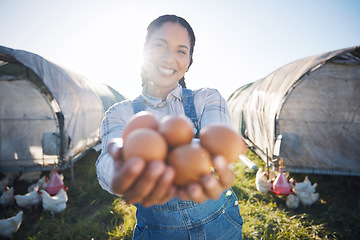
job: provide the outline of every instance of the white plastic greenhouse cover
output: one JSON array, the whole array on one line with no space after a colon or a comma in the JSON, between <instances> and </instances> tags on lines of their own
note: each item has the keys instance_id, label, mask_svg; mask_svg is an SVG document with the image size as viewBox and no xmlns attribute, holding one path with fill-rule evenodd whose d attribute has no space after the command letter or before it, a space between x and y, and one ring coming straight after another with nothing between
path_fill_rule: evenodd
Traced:
<instances>
[{"instance_id":1,"label":"white plastic greenhouse cover","mask_svg":"<svg viewBox=\"0 0 360 240\"><path fill-rule=\"evenodd\" d=\"M5 171L32 169L44 169L49 166L64 165L68 160L73 158L97 144L100 139L100 124L108 107L119 101L124 100L123 96L105 84L93 82L80 75L53 63L35 54L25 51L12 49L0 46L0 170Z\"/></svg>"},{"instance_id":2,"label":"white plastic greenhouse cover","mask_svg":"<svg viewBox=\"0 0 360 240\"><path fill-rule=\"evenodd\" d=\"M240 88L231 95L228 101L234 128L238 130L252 147L257 151L264 161L275 159L282 157L287 170L294 172L346 175L360 175L360 106L360 47L356 46L301 59L293 62L280 68L264 78Z\"/></svg>"}]
</instances>

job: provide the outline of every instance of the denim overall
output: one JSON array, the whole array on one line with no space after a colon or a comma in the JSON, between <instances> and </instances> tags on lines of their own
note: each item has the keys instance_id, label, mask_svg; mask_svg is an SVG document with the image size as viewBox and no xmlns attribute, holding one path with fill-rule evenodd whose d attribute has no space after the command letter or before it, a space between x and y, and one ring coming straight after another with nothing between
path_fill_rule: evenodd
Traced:
<instances>
[{"instance_id":1,"label":"denim overall","mask_svg":"<svg viewBox=\"0 0 360 240\"><path fill-rule=\"evenodd\" d=\"M230 189L223 192L219 199L215 200L208 200L202 204L192 201L186 201L180 200L176 197L162 205L156 205L146 208L139 204L134 204L137 208L136 216L137 218L137 224L134 231L133 239L161 240L200 239L229 240L242 239L242 229L243 221L239 209L237 198L233 191ZM190 118L194 124L194 131L197 136L198 130L198 120L193 99L193 91L183 88L182 94L183 104L186 116ZM143 98L140 96L133 101L133 108L135 113L145 110Z\"/></svg>"}]
</instances>

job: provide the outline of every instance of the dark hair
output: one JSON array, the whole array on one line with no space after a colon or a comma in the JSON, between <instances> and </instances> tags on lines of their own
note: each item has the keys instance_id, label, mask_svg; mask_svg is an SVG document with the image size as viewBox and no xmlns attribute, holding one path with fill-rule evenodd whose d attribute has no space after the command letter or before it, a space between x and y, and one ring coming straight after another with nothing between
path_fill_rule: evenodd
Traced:
<instances>
[{"instance_id":1,"label":"dark hair","mask_svg":"<svg viewBox=\"0 0 360 240\"><path fill-rule=\"evenodd\" d=\"M165 23L168 22L178 23L182 26L187 29L189 35L190 41L190 62L188 68L190 67L193 62L193 54L195 43L196 38L193 30L189 23L184 19L181 17L174 15L162 15L156 19L151 22L147 29L147 34L145 40L145 44L149 41L153 33ZM183 76L179 81L179 84L184 88L186 88L185 80ZM142 85L144 85L147 81L147 79L144 79L143 72L142 75Z\"/></svg>"}]
</instances>

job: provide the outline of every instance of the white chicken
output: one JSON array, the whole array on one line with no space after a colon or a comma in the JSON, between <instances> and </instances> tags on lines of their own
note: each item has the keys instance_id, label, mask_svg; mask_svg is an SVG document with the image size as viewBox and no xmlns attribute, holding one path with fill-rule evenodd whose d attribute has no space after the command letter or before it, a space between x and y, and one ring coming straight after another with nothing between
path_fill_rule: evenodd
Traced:
<instances>
[{"instance_id":1,"label":"white chicken","mask_svg":"<svg viewBox=\"0 0 360 240\"><path fill-rule=\"evenodd\" d=\"M299 199L296 195L292 194L291 194L287 196L286 201L286 206L289 208L294 209L298 207L299 205L300 200Z\"/></svg>"},{"instance_id":2,"label":"white chicken","mask_svg":"<svg viewBox=\"0 0 360 240\"><path fill-rule=\"evenodd\" d=\"M267 179L267 173L265 172L263 172L262 168L259 168L256 174L255 185L256 183L256 189L266 195L270 190L272 186L272 182L271 181Z\"/></svg>"},{"instance_id":3,"label":"white chicken","mask_svg":"<svg viewBox=\"0 0 360 240\"><path fill-rule=\"evenodd\" d=\"M18 214L13 217L6 219L4 219L0 220L0 236L8 238L12 238L12 234L16 232L19 228L22 222L22 219L23 213L21 210Z\"/></svg>"},{"instance_id":4,"label":"white chicken","mask_svg":"<svg viewBox=\"0 0 360 240\"><path fill-rule=\"evenodd\" d=\"M37 206L41 201L41 197L37 189L34 189L34 190L24 195L15 195L15 199L17 204L20 208L32 208L33 206Z\"/></svg>"},{"instance_id":5,"label":"white chicken","mask_svg":"<svg viewBox=\"0 0 360 240\"><path fill-rule=\"evenodd\" d=\"M299 198L301 203L306 207L306 206L310 206L315 203L318 199L319 197L319 193L307 192L297 192L296 194L298 198Z\"/></svg>"},{"instance_id":6,"label":"white chicken","mask_svg":"<svg viewBox=\"0 0 360 240\"><path fill-rule=\"evenodd\" d=\"M19 175L21 173L17 172L7 172L4 177L0 180L0 193L2 193L5 187L9 186L13 186L15 180Z\"/></svg>"},{"instance_id":7,"label":"white chicken","mask_svg":"<svg viewBox=\"0 0 360 240\"><path fill-rule=\"evenodd\" d=\"M294 186L296 185L296 181L292 178L291 178L287 180L289 181L288 182L289 184L291 189L294 190Z\"/></svg>"},{"instance_id":8,"label":"white chicken","mask_svg":"<svg viewBox=\"0 0 360 240\"><path fill-rule=\"evenodd\" d=\"M293 188L294 192L310 192L314 193L315 191L316 186L317 188L317 183L311 184L310 179L309 181L308 176L306 176L303 182L296 183L294 187Z\"/></svg>"},{"instance_id":9,"label":"white chicken","mask_svg":"<svg viewBox=\"0 0 360 240\"><path fill-rule=\"evenodd\" d=\"M47 177L46 176L42 176L44 177L40 178L37 182L33 184L28 187L28 192L32 192L35 189L42 190L46 190L47 188L48 181L49 181Z\"/></svg>"},{"instance_id":10,"label":"white chicken","mask_svg":"<svg viewBox=\"0 0 360 240\"><path fill-rule=\"evenodd\" d=\"M317 187L317 183L312 184L308 178L308 176L306 176L303 182L298 183L297 182L293 188L293 190L300 201L304 206L310 206L315 203L318 199L319 197L319 193L315 193L315 188Z\"/></svg>"},{"instance_id":11,"label":"white chicken","mask_svg":"<svg viewBox=\"0 0 360 240\"><path fill-rule=\"evenodd\" d=\"M6 207L12 205L14 201L14 191L13 187L9 188L10 187L6 187L3 192L0 198L0 204L4 207Z\"/></svg>"},{"instance_id":12,"label":"white chicken","mask_svg":"<svg viewBox=\"0 0 360 240\"><path fill-rule=\"evenodd\" d=\"M66 208L66 202L68 201L68 197L66 192L64 189L60 189L60 190L55 196L51 196L44 190L40 190L41 192L42 199L42 203L44 210L49 211L53 216L55 213L59 213L65 210Z\"/></svg>"}]
</instances>

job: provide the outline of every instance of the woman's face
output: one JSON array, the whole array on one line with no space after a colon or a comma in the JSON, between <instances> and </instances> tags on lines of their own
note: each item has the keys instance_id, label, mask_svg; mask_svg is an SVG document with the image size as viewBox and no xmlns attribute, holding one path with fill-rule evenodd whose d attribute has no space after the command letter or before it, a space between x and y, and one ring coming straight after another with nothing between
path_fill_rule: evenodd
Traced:
<instances>
[{"instance_id":1,"label":"woman's face","mask_svg":"<svg viewBox=\"0 0 360 240\"><path fill-rule=\"evenodd\" d=\"M149 79L149 83L154 87L171 90L176 87L177 83L185 74L190 63L190 39L186 28L177 23L169 22L165 22L161 27L154 31L154 32L144 47L144 62L143 69Z\"/></svg>"}]
</instances>

